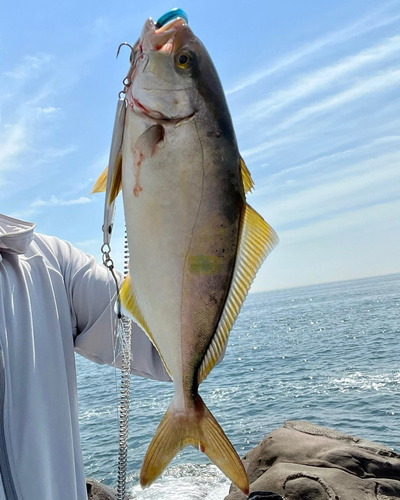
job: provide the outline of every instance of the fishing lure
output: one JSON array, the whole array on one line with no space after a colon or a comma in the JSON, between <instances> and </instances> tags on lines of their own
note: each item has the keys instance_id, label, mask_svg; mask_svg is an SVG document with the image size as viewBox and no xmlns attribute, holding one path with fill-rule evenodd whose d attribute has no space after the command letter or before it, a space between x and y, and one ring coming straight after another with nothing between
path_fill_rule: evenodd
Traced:
<instances>
[{"instance_id":1,"label":"fishing lure","mask_svg":"<svg viewBox=\"0 0 400 500\"><path fill-rule=\"evenodd\" d=\"M173 8L158 19L156 23L156 27L159 28L163 26L173 20L178 18L182 18L188 25L188 17L187 15L182 9L178 8Z\"/></svg>"}]
</instances>

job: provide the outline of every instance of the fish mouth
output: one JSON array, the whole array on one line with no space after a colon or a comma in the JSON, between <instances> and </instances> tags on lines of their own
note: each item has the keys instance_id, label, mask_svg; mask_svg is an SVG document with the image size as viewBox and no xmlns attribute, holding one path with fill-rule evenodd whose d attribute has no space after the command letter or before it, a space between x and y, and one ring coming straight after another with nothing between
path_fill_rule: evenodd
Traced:
<instances>
[{"instance_id":1,"label":"fish mouth","mask_svg":"<svg viewBox=\"0 0 400 500\"><path fill-rule=\"evenodd\" d=\"M158 51L166 55L170 55L178 50L180 46L193 36L193 33L183 18L178 17L172 20L158 29L156 24L151 18L147 19L142 30L142 33L139 42L139 50L143 51L144 53L150 51Z\"/></svg>"},{"instance_id":2,"label":"fish mouth","mask_svg":"<svg viewBox=\"0 0 400 500\"><path fill-rule=\"evenodd\" d=\"M163 33L170 32L177 29L182 26L187 26L187 25L186 21L182 18L181 17L177 17L164 25L158 28L156 24L151 20L154 26L156 31L155 31L158 35Z\"/></svg>"}]
</instances>

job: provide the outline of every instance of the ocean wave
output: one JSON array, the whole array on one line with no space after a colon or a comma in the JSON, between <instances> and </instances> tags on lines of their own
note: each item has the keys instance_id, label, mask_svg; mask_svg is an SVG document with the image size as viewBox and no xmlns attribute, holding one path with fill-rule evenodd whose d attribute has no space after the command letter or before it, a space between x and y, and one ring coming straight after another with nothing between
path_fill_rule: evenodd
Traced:
<instances>
[{"instance_id":1,"label":"ocean wave","mask_svg":"<svg viewBox=\"0 0 400 500\"><path fill-rule=\"evenodd\" d=\"M347 392L353 389L363 391L384 391L388 393L392 393L400 392L400 372L395 372L375 374L369 374L361 372L354 372L343 377L335 379L331 381L340 391Z\"/></svg>"},{"instance_id":2,"label":"ocean wave","mask_svg":"<svg viewBox=\"0 0 400 500\"><path fill-rule=\"evenodd\" d=\"M210 464L199 465L191 464L181 464L167 469L161 477L148 489L142 490L139 484L136 484L129 490L134 499L147 500L174 500L183 497L187 500L221 500L228 494L230 483L220 471L218 468Z\"/></svg>"}]
</instances>

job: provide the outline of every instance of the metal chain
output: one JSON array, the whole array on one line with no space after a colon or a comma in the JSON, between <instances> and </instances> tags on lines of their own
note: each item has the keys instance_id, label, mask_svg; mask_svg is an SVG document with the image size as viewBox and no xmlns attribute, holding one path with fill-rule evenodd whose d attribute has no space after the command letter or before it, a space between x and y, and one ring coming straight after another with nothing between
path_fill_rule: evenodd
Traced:
<instances>
[{"instance_id":1,"label":"metal chain","mask_svg":"<svg viewBox=\"0 0 400 500\"><path fill-rule=\"evenodd\" d=\"M120 341L121 365L121 386L119 416L119 444L118 467L117 490L117 500L128 500L126 493L126 475L128 448L130 393L130 371L131 349L131 320L121 314L121 306L120 291L117 277L114 271L114 263L110 255L111 251L111 247L108 243L104 243L101 248L103 264L108 268L112 275L116 284L117 296L116 306L119 325L121 330ZM126 277L128 273L129 261L129 253L126 232L125 237L124 253L125 257L124 262L124 276Z\"/></svg>"},{"instance_id":2,"label":"metal chain","mask_svg":"<svg viewBox=\"0 0 400 500\"><path fill-rule=\"evenodd\" d=\"M120 323L122 332L121 341L122 346L121 353L121 384L120 407L119 434L119 448L117 492L117 500L127 500L126 489L126 475L128 448L129 418L130 402L130 372L131 350L131 332L132 324L130 319L125 316L120 316ZM124 276L127 277L129 266L129 250L127 240L127 235L125 230L124 259Z\"/></svg>"},{"instance_id":3,"label":"metal chain","mask_svg":"<svg viewBox=\"0 0 400 500\"><path fill-rule=\"evenodd\" d=\"M120 319L123 332L122 339L123 347L122 345L121 384L120 409L119 432L119 452L118 465L117 500L127 500L126 489L126 476L128 445L130 397L130 364L131 342L131 320L124 316Z\"/></svg>"}]
</instances>

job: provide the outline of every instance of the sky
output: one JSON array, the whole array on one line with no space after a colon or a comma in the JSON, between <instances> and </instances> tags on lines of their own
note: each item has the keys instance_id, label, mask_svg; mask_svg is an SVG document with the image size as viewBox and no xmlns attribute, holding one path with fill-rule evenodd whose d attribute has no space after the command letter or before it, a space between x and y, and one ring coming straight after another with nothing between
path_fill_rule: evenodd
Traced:
<instances>
[{"instance_id":1,"label":"sky","mask_svg":"<svg viewBox=\"0 0 400 500\"><path fill-rule=\"evenodd\" d=\"M182 0L178 6L187 11L190 26L207 47L221 78L231 112L239 146L255 182L255 191L247 197L249 202L277 232L281 241L258 272L252 292L400 272L400 1L299 1ZM163 0L122 4L102 1L28 2L9 3L0 20L0 213L37 223L36 231L65 239L99 258L102 240L103 194L90 195L90 187L107 164L117 97L128 67L129 49L123 50L117 61L114 55L121 41L135 42L147 17L157 18L175 5ZM123 208L119 201L111 253L118 267L122 268L123 246Z\"/></svg>"}]
</instances>

